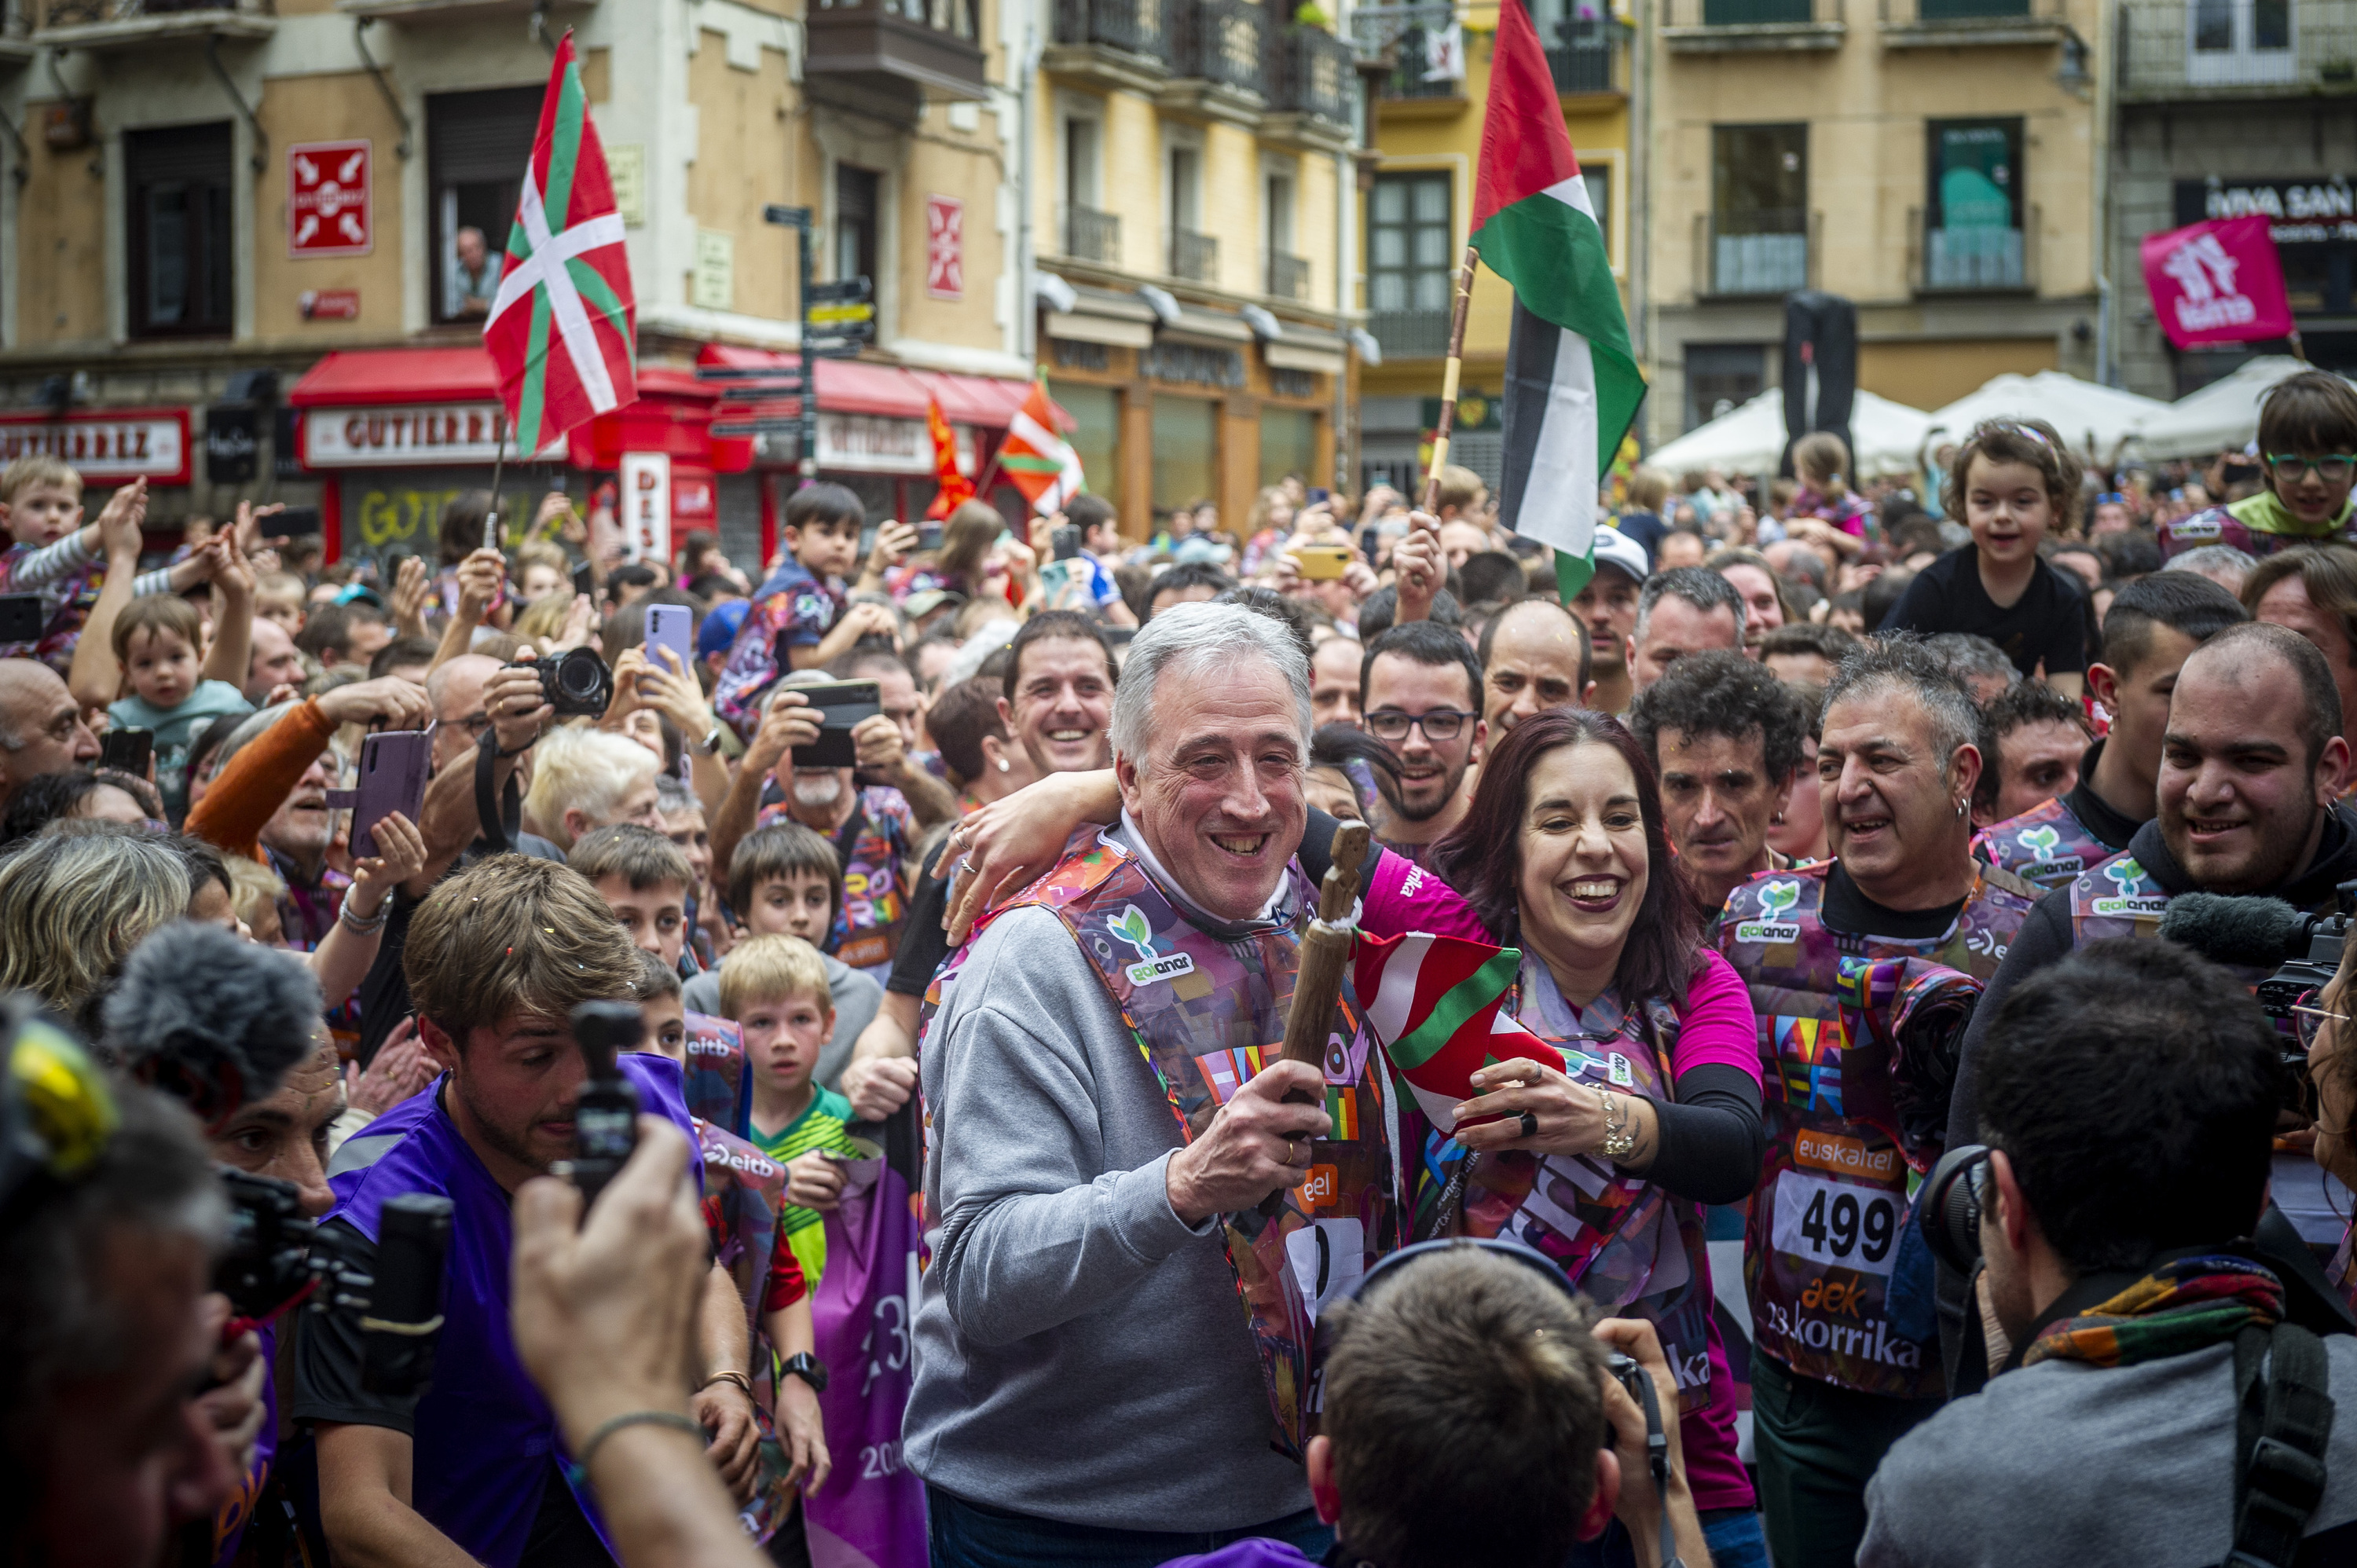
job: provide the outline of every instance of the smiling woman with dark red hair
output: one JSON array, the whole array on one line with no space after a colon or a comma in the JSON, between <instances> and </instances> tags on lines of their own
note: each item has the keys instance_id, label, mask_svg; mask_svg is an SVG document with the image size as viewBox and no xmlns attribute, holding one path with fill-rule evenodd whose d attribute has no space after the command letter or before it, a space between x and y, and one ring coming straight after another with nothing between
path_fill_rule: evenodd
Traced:
<instances>
[{"instance_id":1,"label":"smiling woman with dark red hair","mask_svg":"<svg viewBox=\"0 0 2357 1568\"><path fill-rule=\"evenodd\" d=\"M1716 1323L1701 1206L1740 1201L1755 1184L1763 1148L1756 1018L1742 983L1717 955L1699 946L1702 918L1673 869L1653 768L1620 722L1587 709L1555 708L1524 718L1488 758L1465 822L1436 849L1432 869L1467 898L1498 940L1521 946L1523 962L1504 1005L1522 1025L1563 1052L1570 1076L1524 1058L1491 1064L1474 1076L1480 1094L1459 1110L1458 1120L1499 1118L1458 1130L1457 1141L1480 1156L1470 1163L1463 1214L1467 1233L1516 1235L1557 1259L1577 1285L1610 1314L1652 1320L1678 1375L1692 1488L1717 1562L1765 1561L1752 1489L1736 1453L1734 1384Z\"/></svg>"}]
</instances>

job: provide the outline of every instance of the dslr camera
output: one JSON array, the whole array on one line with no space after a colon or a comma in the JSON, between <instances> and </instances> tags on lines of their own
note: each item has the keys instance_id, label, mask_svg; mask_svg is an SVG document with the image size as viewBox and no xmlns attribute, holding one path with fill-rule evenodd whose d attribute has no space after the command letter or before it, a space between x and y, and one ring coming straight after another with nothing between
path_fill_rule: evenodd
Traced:
<instances>
[{"instance_id":1,"label":"dslr camera","mask_svg":"<svg viewBox=\"0 0 2357 1568\"><path fill-rule=\"evenodd\" d=\"M582 715L600 718L609 706L614 691L610 668L595 650L585 647L574 649L548 660L510 661L510 668L530 668L538 674L544 699L560 717Z\"/></svg>"},{"instance_id":2,"label":"dslr camera","mask_svg":"<svg viewBox=\"0 0 2357 1568\"><path fill-rule=\"evenodd\" d=\"M212 1283L231 1302L234 1332L296 1308L341 1316L361 1329L363 1339L362 1387L372 1393L404 1398L422 1393L432 1380L453 1205L447 1197L417 1192L391 1198L382 1208L373 1267L342 1251L335 1230L322 1230L301 1215L296 1187L288 1183L224 1167L219 1173L231 1203L228 1239Z\"/></svg>"}]
</instances>

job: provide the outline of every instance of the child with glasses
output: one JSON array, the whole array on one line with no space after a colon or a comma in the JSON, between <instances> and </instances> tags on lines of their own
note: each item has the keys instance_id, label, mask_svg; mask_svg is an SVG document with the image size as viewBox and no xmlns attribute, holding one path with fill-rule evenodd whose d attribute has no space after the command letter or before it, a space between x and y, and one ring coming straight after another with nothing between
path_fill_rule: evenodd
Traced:
<instances>
[{"instance_id":1,"label":"child with glasses","mask_svg":"<svg viewBox=\"0 0 2357 1568\"><path fill-rule=\"evenodd\" d=\"M2278 382L2267 394L2259 413L2257 459L2265 487L2255 494L2164 524L2158 531L2165 557L2212 543L2233 546L2264 557L2289 545L2329 540L2357 541L2357 518L2352 518L2351 495L2357 470L2357 389L2335 374L2305 371Z\"/></svg>"}]
</instances>

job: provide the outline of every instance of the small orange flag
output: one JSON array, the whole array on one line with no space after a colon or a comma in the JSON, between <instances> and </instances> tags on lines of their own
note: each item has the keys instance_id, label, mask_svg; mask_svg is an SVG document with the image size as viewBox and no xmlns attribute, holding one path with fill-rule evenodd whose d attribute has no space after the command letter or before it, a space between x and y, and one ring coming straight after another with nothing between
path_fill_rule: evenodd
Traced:
<instances>
[{"instance_id":1,"label":"small orange flag","mask_svg":"<svg viewBox=\"0 0 2357 1568\"><path fill-rule=\"evenodd\" d=\"M940 520L976 495L975 485L959 471L954 434L937 399L928 399L927 424L931 441L938 490L925 515L930 520Z\"/></svg>"}]
</instances>

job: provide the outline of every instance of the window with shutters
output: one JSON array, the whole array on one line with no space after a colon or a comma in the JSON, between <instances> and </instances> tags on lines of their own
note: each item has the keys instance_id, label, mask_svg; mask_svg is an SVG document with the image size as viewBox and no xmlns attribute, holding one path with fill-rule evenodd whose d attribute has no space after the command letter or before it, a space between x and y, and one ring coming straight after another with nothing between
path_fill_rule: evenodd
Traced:
<instances>
[{"instance_id":1,"label":"window with shutters","mask_svg":"<svg viewBox=\"0 0 2357 1568\"><path fill-rule=\"evenodd\" d=\"M231 125L221 124L133 132L124 137L127 198L128 329L133 337L228 336L233 328Z\"/></svg>"},{"instance_id":2,"label":"window with shutters","mask_svg":"<svg viewBox=\"0 0 2357 1568\"><path fill-rule=\"evenodd\" d=\"M426 105L434 312L437 322L483 321L496 295L503 254L530 159L542 104L543 88L530 87L428 95Z\"/></svg>"}]
</instances>

